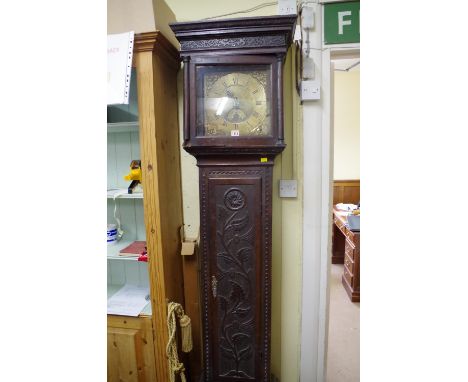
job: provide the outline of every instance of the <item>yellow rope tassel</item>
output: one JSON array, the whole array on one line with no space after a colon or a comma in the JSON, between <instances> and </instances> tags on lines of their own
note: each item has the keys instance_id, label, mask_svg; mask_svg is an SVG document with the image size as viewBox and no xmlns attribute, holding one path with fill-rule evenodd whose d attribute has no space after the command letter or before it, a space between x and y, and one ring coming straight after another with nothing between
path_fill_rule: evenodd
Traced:
<instances>
[{"instance_id":1,"label":"yellow rope tassel","mask_svg":"<svg viewBox=\"0 0 468 382\"><path fill-rule=\"evenodd\" d=\"M181 326L182 340L182 351L186 353L190 352L192 350L193 346L192 335L191 326L191 322L190 318L186 315L184 314L179 320L180 328Z\"/></svg>"},{"instance_id":2,"label":"yellow rope tassel","mask_svg":"<svg viewBox=\"0 0 468 382\"><path fill-rule=\"evenodd\" d=\"M167 318L169 335L169 340L166 349L166 354L168 358L170 373L170 382L175 382L175 378L176 374L179 374L182 382L186 382L185 373L185 368L183 363L179 362L177 350L176 331L176 315L179 319L179 323L181 327L182 337L182 351L187 352L191 351L193 346L191 331L191 325L190 318L185 314L181 304L170 302L168 305L168 314Z\"/></svg>"}]
</instances>

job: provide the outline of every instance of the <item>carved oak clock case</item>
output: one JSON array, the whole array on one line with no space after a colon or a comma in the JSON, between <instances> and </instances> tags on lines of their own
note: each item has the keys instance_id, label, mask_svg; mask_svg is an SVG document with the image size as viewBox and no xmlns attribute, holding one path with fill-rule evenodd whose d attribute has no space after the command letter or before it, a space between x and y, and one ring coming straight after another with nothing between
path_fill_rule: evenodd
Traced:
<instances>
[{"instance_id":1,"label":"carved oak clock case","mask_svg":"<svg viewBox=\"0 0 468 382\"><path fill-rule=\"evenodd\" d=\"M200 186L202 299L204 381L270 381L271 259L272 169L275 156L284 149L283 128L283 65L295 25L296 16L273 16L184 23L176 23L171 25L181 45L181 55L184 65L184 149L197 158Z\"/></svg>"}]
</instances>

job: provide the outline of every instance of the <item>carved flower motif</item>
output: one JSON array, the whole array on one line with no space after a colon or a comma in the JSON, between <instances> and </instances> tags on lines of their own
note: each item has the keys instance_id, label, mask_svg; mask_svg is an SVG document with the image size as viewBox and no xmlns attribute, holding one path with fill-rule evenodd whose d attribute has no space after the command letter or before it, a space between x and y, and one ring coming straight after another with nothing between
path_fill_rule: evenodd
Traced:
<instances>
[{"instance_id":1,"label":"carved flower motif","mask_svg":"<svg viewBox=\"0 0 468 382\"><path fill-rule=\"evenodd\" d=\"M244 207L245 203L245 197L243 193L239 190L237 189L230 189L225 195L224 202L227 208L231 210L238 210Z\"/></svg>"}]
</instances>

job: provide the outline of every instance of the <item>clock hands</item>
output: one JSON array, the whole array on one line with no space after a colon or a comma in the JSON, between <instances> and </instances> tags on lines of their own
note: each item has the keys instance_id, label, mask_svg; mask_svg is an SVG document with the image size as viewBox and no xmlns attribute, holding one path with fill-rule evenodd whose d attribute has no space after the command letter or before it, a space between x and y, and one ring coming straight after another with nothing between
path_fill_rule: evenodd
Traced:
<instances>
[{"instance_id":1,"label":"clock hands","mask_svg":"<svg viewBox=\"0 0 468 382\"><path fill-rule=\"evenodd\" d=\"M240 103L238 97L234 95L230 89L227 89L226 91L226 95L230 98L229 99L233 100L234 106L233 104L233 108L240 109Z\"/></svg>"},{"instance_id":2,"label":"clock hands","mask_svg":"<svg viewBox=\"0 0 468 382\"><path fill-rule=\"evenodd\" d=\"M214 84L205 94L209 97L213 97L213 105L211 108L214 112L210 122L210 126L216 126L216 132L209 131L209 135L220 135L223 131L227 136L234 131L240 131L242 135L264 135L269 128L263 124L266 116L266 97L264 87L260 84L243 74L234 77L230 74L219 78Z\"/></svg>"}]
</instances>

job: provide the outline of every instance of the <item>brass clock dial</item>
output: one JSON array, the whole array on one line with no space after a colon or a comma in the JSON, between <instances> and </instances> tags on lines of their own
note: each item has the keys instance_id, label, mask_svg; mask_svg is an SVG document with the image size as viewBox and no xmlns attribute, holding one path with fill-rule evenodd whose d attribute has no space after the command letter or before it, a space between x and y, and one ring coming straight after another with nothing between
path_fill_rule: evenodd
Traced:
<instances>
[{"instance_id":1,"label":"brass clock dial","mask_svg":"<svg viewBox=\"0 0 468 382\"><path fill-rule=\"evenodd\" d=\"M270 135L271 125L268 97L268 71L263 71L235 71L231 72L215 72L206 74L204 80L204 132L206 136L259 136Z\"/></svg>"}]
</instances>

